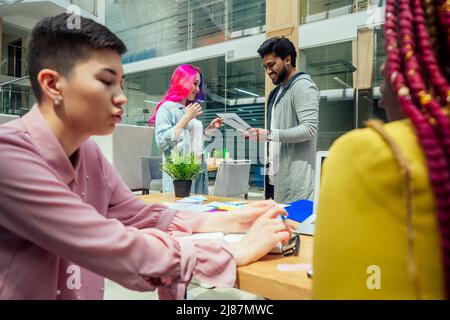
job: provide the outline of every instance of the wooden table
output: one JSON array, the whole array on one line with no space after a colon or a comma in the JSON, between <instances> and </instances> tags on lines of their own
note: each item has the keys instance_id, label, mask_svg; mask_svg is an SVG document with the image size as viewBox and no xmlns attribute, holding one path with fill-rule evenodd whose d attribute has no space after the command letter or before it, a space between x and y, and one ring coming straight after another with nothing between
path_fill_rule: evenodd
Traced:
<instances>
[{"instance_id":1,"label":"wooden table","mask_svg":"<svg viewBox=\"0 0 450 320\"><path fill-rule=\"evenodd\" d=\"M208 165L207 167L207 171L210 172L218 171L219 166L218 168L218 166Z\"/></svg>"},{"instance_id":2,"label":"wooden table","mask_svg":"<svg viewBox=\"0 0 450 320\"><path fill-rule=\"evenodd\" d=\"M237 282L240 289L262 296L268 299L277 300L285 299L289 300L311 299L312 287L312 280L307 277L306 270L296 271L278 271L279 265L312 265L313 237L303 235L301 238L301 247L299 256L284 257L276 255L267 255L260 260L249 265L238 268ZM146 203L152 203L175 202L176 199L173 193L163 193L140 196ZM242 199L227 198L212 196L205 196L209 199L205 203L216 201L222 202L235 201L242 201Z\"/></svg>"}]
</instances>

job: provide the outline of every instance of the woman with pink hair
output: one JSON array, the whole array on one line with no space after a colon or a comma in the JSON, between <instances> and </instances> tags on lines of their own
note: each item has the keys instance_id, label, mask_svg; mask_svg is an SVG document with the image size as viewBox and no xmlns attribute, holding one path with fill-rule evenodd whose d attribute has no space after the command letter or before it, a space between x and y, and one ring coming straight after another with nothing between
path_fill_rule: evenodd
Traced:
<instances>
[{"instance_id":1,"label":"woman with pink hair","mask_svg":"<svg viewBox=\"0 0 450 320\"><path fill-rule=\"evenodd\" d=\"M205 170L202 174L193 181L192 188L192 192L196 194L208 194L208 179L205 160L203 160L204 144L203 135L222 126L222 120L218 118L212 121L204 132L202 122L197 119L203 112L200 103L205 100L203 76L199 68L188 64L184 64L177 67L172 75L169 88L163 100L158 103L154 115L149 119L149 124L155 123L155 139L163 155L163 162L174 151L180 153L194 153L199 157ZM163 192L173 192L173 183L171 178L164 171L163 176Z\"/></svg>"}]
</instances>

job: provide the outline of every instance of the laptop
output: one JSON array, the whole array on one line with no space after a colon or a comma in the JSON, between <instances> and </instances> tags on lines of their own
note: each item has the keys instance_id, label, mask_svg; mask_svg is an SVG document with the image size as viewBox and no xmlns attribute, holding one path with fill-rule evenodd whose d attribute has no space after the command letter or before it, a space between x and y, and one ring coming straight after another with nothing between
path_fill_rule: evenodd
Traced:
<instances>
[{"instance_id":1,"label":"laptop","mask_svg":"<svg viewBox=\"0 0 450 320\"><path fill-rule=\"evenodd\" d=\"M319 197L320 186L322 170L324 161L328 155L330 151L319 151L316 153L315 178L314 201L313 204L313 213L306 220L301 223L297 229L297 232L301 234L313 235L315 231L315 225L316 215Z\"/></svg>"}]
</instances>

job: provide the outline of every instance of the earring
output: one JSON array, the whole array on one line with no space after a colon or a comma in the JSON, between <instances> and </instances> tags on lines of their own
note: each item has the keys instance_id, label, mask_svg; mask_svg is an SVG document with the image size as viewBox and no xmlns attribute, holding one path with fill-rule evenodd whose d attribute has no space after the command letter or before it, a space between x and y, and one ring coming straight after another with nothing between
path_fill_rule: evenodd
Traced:
<instances>
[{"instance_id":1,"label":"earring","mask_svg":"<svg viewBox=\"0 0 450 320\"><path fill-rule=\"evenodd\" d=\"M61 104L61 99L58 97L54 99L54 105L56 106L60 106Z\"/></svg>"}]
</instances>

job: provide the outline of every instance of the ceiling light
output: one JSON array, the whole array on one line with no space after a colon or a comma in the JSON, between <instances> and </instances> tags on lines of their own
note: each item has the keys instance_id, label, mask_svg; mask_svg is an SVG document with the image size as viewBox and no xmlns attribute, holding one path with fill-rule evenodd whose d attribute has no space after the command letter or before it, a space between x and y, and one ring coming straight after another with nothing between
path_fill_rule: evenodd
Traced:
<instances>
[{"instance_id":1,"label":"ceiling light","mask_svg":"<svg viewBox=\"0 0 450 320\"><path fill-rule=\"evenodd\" d=\"M243 93L256 97L258 97L260 96L256 94L242 89L236 88L235 90L240 92Z\"/></svg>"},{"instance_id":2,"label":"ceiling light","mask_svg":"<svg viewBox=\"0 0 450 320\"><path fill-rule=\"evenodd\" d=\"M338 77L333 77L334 80L339 83L348 88L352 88L353 87L349 85L349 84Z\"/></svg>"}]
</instances>

